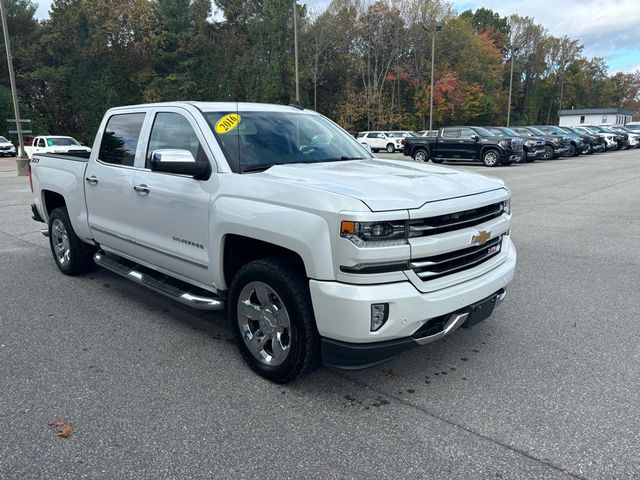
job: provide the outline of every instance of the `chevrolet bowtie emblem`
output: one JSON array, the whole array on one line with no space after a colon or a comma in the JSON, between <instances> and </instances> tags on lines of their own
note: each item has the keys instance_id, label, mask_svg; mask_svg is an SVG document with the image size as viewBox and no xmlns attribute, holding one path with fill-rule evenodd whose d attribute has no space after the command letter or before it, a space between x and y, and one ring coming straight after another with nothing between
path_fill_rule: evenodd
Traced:
<instances>
[{"instance_id":1,"label":"chevrolet bowtie emblem","mask_svg":"<svg viewBox=\"0 0 640 480\"><path fill-rule=\"evenodd\" d=\"M491 236L491 232L486 230L483 230L477 234L472 236L471 243L478 243L481 245L485 243L489 240Z\"/></svg>"}]
</instances>

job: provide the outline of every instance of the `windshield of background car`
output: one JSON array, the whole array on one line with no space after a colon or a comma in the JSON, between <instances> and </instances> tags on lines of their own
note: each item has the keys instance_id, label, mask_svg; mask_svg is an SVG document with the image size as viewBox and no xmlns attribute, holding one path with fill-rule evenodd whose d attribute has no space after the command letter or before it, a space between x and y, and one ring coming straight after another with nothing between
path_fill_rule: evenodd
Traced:
<instances>
[{"instance_id":1,"label":"windshield of background car","mask_svg":"<svg viewBox=\"0 0 640 480\"><path fill-rule=\"evenodd\" d=\"M9 143L9 141L4 137L0 136L0 143Z\"/></svg>"},{"instance_id":2,"label":"windshield of background car","mask_svg":"<svg viewBox=\"0 0 640 480\"><path fill-rule=\"evenodd\" d=\"M528 127L529 130L535 134L540 135L547 135L542 131L534 127Z\"/></svg>"},{"instance_id":3,"label":"windshield of background car","mask_svg":"<svg viewBox=\"0 0 640 480\"><path fill-rule=\"evenodd\" d=\"M264 170L274 165L301 163L315 163L331 161L374 158L371 154L351 136L321 115L287 112L254 111L256 112L205 112L204 115L233 172L240 173L250 170Z\"/></svg>"},{"instance_id":4,"label":"windshield of background car","mask_svg":"<svg viewBox=\"0 0 640 480\"><path fill-rule=\"evenodd\" d=\"M529 136L529 137L533 136L533 133L525 128L518 128L513 130L522 136Z\"/></svg>"},{"instance_id":5,"label":"windshield of background car","mask_svg":"<svg viewBox=\"0 0 640 480\"><path fill-rule=\"evenodd\" d=\"M474 127L473 130L478 134L483 137L489 137L498 136L502 134L496 134L484 128L480 127Z\"/></svg>"},{"instance_id":6,"label":"windshield of background car","mask_svg":"<svg viewBox=\"0 0 640 480\"><path fill-rule=\"evenodd\" d=\"M64 137L50 137L48 138L47 139L47 145L50 146L75 146L80 144L77 141L72 138Z\"/></svg>"}]
</instances>

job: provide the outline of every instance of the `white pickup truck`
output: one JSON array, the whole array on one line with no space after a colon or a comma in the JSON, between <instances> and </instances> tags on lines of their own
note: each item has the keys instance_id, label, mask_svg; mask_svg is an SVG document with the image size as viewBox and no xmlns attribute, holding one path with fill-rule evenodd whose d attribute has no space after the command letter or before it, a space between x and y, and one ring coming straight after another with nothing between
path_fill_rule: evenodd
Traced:
<instances>
[{"instance_id":1,"label":"white pickup truck","mask_svg":"<svg viewBox=\"0 0 640 480\"><path fill-rule=\"evenodd\" d=\"M32 140L32 145L23 147L28 158L32 158L33 154L50 153L80 155L90 152L90 148L83 145L72 137L66 136L37 136Z\"/></svg>"},{"instance_id":2,"label":"white pickup truck","mask_svg":"<svg viewBox=\"0 0 640 480\"><path fill-rule=\"evenodd\" d=\"M220 310L227 306L231 327L242 355L253 370L272 381L284 383L300 377L321 362L327 366L354 370L382 363L415 346L429 343L486 319L505 296L517 260L510 234L510 192L501 180L431 165L376 159L348 133L320 114L294 107L244 103L196 103L180 102L115 108L107 112L98 131L92 153L84 157L35 153L32 160L33 218L46 223L54 260L63 274L80 274L98 265L171 298L200 309Z\"/></svg>"}]
</instances>

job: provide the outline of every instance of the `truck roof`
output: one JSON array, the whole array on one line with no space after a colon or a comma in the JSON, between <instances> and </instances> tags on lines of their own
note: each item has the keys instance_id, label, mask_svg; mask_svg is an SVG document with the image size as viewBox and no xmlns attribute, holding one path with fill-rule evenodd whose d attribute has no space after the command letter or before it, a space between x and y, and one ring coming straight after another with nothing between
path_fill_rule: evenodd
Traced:
<instances>
[{"instance_id":1,"label":"truck roof","mask_svg":"<svg viewBox=\"0 0 640 480\"><path fill-rule=\"evenodd\" d=\"M168 102L152 103L132 105L115 107L109 110L114 110L155 107L194 107L202 111L212 112L217 111L226 111L224 112L235 111L241 112L254 111L289 112L291 113L304 111L299 108L291 106L264 103L242 102L213 102L177 101L175 102ZM310 109L305 111L312 112Z\"/></svg>"}]
</instances>

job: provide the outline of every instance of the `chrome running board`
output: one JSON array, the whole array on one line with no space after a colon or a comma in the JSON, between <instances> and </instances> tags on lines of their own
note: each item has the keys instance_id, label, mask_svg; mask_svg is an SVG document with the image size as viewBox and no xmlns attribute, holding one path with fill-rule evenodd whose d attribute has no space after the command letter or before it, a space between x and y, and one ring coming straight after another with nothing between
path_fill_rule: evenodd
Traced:
<instances>
[{"instance_id":1,"label":"chrome running board","mask_svg":"<svg viewBox=\"0 0 640 480\"><path fill-rule=\"evenodd\" d=\"M224 309L224 302L218 297L209 297L190 293L169 283L149 275L136 270L122 263L111 257L107 257L103 252L96 252L93 257L94 261L97 265L167 297L194 308L202 310L211 310L215 311Z\"/></svg>"}]
</instances>

